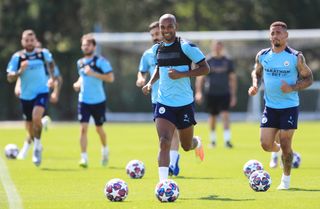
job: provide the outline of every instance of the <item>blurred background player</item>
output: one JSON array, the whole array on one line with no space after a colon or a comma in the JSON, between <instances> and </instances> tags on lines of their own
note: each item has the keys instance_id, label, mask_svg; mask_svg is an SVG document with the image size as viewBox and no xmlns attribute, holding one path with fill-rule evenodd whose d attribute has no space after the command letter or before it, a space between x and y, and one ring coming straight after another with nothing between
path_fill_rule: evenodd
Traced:
<instances>
[{"instance_id":1,"label":"blurred background player","mask_svg":"<svg viewBox=\"0 0 320 209\"><path fill-rule=\"evenodd\" d=\"M63 83L63 79L60 73L60 71L58 67L55 62L54 69L54 76L55 78L49 100L51 103L55 104L58 102L62 84ZM25 140L24 144L17 157L17 159L22 160L26 158L27 154L28 151L33 140L32 137L28 134ZM45 115L44 115L41 120L44 131L45 129L46 131L51 120L49 116L47 115L45 110ZM21 81L19 77L16 82L15 88L14 90L15 94L19 99L21 92ZM36 44L36 48L41 49L42 51L46 50L49 51L47 49L43 48L41 42L37 41ZM29 123L26 120L26 129L28 130ZM49 80L49 75L47 72L48 78Z\"/></svg>"},{"instance_id":2,"label":"blurred background player","mask_svg":"<svg viewBox=\"0 0 320 209\"><path fill-rule=\"evenodd\" d=\"M252 85L247 92L251 96L256 95L262 78L264 82L264 92L265 108L262 117L260 127L260 139L262 148L266 151L271 152L277 152L281 149L282 153L283 171L281 182L277 189L282 190L290 189L290 178L292 162L293 158L292 143L293 136L298 123L298 114L299 98L298 91L302 90L308 87L312 84L313 80L312 72L306 63L302 53L291 48L287 44L288 35L287 26L284 22L278 21L271 24L269 30L269 37L271 44L271 48L261 50L256 56L255 66L252 72ZM278 134L280 145L275 141Z\"/></svg>"},{"instance_id":3,"label":"blurred background player","mask_svg":"<svg viewBox=\"0 0 320 209\"><path fill-rule=\"evenodd\" d=\"M36 47L36 36L33 30L25 30L22 34L22 38L21 42L23 49L15 53L12 57L7 68L7 77L9 82L15 82L19 77L21 80L19 97L21 102L24 116L29 137L34 140L34 145L32 161L37 166L41 165L42 157L42 147L40 139L41 138L42 126L41 119L47 107L49 87L53 87L54 80L53 70L54 72L54 63L51 54L48 50L42 50ZM49 80L46 74L47 71L49 74Z\"/></svg>"},{"instance_id":4,"label":"blurred background player","mask_svg":"<svg viewBox=\"0 0 320 209\"><path fill-rule=\"evenodd\" d=\"M88 165L87 145L88 137L87 138L88 130L88 123L91 115L94 119L97 133L99 135L102 146L102 158L101 163L104 167L108 161L108 156L107 137L102 125L106 120L105 115L106 109L105 105L106 101L106 97L104 89L103 82L114 82L114 75L112 71L112 68L108 60L101 56L95 55L96 43L94 37L90 34L84 34L81 39L81 47L84 57L77 61L77 66L79 75L79 79L73 84L75 91L79 92L78 116L81 124L80 138L81 156L79 164L82 167L87 167Z\"/></svg>"},{"instance_id":5,"label":"blurred background player","mask_svg":"<svg viewBox=\"0 0 320 209\"><path fill-rule=\"evenodd\" d=\"M206 109L210 114L208 122L209 122L210 134L210 146L215 148L217 139L216 129L217 117L221 112L221 120L222 118L224 132L223 133L225 147L232 148L231 139L230 123L229 114L229 108L235 106L237 101L237 79L232 60L225 56L223 43L220 41L213 41L211 47L211 54L207 57L207 61L209 65L210 69L209 74L205 76L201 76L196 78L196 91L195 98L197 103L200 104L204 101L203 94L202 95L203 88L205 93Z\"/></svg>"},{"instance_id":6,"label":"blurred background player","mask_svg":"<svg viewBox=\"0 0 320 209\"><path fill-rule=\"evenodd\" d=\"M152 49L152 47L144 52L140 60L139 69L137 76L137 79L136 83L137 87L142 87L146 84L147 74L151 76L153 75L156 66ZM169 175L173 175L177 176L180 170L179 167L179 162L180 156L178 152L179 146L179 138L177 130L176 130L173 135L170 152L170 156ZM162 36L160 32L159 26L159 22L157 21L149 24L149 32L151 36L154 45L159 42L162 41ZM152 86L151 98L153 113L155 110L158 93L158 80Z\"/></svg>"},{"instance_id":7,"label":"blurred background player","mask_svg":"<svg viewBox=\"0 0 320 209\"><path fill-rule=\"evenodd\" d=\"M178 129L180 142L182 147L185 151L195 150L196 155L202 162L204 159L204 153L200 138L194 135L194 126L196 123L194 116L194 98L190 78L206 74L210 71L204 56L200 49L193 44L182 39L176 36L177 24L175 16L171 14L165 14L160 17L159 23L160 31L163 37L163 41L157 44L152 47L157 66L155 72L147 84L141 90L146 94L150 93L153 83L159 79L159 86L157 102L154 114L155 121L159 139L159 143L158 168L160 181L168 178L170 158L170 150L172 138L175 130ZM195 69L191 69L192 62L198 65Z\"/></svg>"}]
</instances>

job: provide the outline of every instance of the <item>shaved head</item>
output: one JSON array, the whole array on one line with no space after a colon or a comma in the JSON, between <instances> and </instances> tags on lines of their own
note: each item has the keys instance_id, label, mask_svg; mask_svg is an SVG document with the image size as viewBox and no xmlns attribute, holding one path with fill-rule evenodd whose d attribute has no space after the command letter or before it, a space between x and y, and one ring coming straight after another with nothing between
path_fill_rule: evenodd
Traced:
<instances>
[{"instance_id":1,"label":"shaved head","mask_svg":"<svg viewBox=\"0 0 320 209\"><path fill-rule=\"evenodd\" d=\"M174 15L170 14L165 14L161 16L159 20L159 22L163 21L164 20L169 19L174 22L175 25L176 23L176 19Z\"/></svg>"}]
</instances>

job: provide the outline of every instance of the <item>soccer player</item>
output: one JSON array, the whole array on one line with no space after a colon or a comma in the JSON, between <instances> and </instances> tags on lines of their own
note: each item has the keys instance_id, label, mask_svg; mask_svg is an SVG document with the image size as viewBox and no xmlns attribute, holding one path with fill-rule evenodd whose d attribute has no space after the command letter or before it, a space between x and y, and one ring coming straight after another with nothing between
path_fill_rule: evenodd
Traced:
<instances>
[{"instance_id":1,"label":"soccer player","mask_svg":"<svg viewBox=\"0 0 320 209\"><path fill-rule=\"evenodd\" d=\"M88 129L88 123L91 115L94 119L97 133L99 135L102 146L102 158L101 163L104 167L108 161L108 156L107 137L102 125L105 121L105 115L106 109L105 105L106 101L106 96L104 91L103 82L108 82L110 83L114 81L114 76L111 65L108 60L101 56L95 55L96 42L92 34L84 34L81 39L81 47L84 57L77 61L77 66L79 75L79 79L73 84L75 91L79 91L79 99L78 110L79 120L81 124L80 140L81 154L81 159L79 163L80 166L85 168L88 166L87 143L88 139L87 135Z\"/></svg>"},{"instance_id":2,"label":"soccer player","mask_svg":"<svg viewBox=\"0 0 320 209\"><path fill-rule=\"evenodd\" d=\"M138 73L137 74L137 79L136 84L138 87L142 87L146 84L147 75L148 73L151 77L153 74L156 66L155 63L152 48L150 48L144 52L140 60L139 69ZM169 175L173 175L177 176L178 175L180 170L179 166L179 162L180 156L178 152L179 146L179 138L177 130L175 130L173 135L170 152L170 156ZM153 43L155 44L161 41L162 41L162 36L160 32L159 26L159 22L158 21L151 23L149 26L149 32L151 36ZM158 81L157 81L152 85L151 100L152 104L153 112L155 111L156 104L158 93Z\"/></svg>"},{"instance_id":3,"label":"soccer player","mask_svg":"<svg viewBox=\"0 0 320 209\"><path fill-rule=\"evenodd\" d=\"M237 101L236 92L237 94L237 80L232 60L228 58L224 55L224 47L222 41L213 41L211 48L211 54L208 56L207 61L210 67L210 73L206 76L200 76L196 78L196 90L195 99L198 104L201 104L203 100L203 96L202 91L204 86L205 95L206 99L206 108L210 115L209 117L210 135L210 146L215 148L217 139L216 132L216 117L221 113L224 131L224 144L226 148L232 148L233 146L231 143L231 136L229 114L229 108L235 106Z\"/></svg>"},{"instance_id":4,"label":"soccer player","mask_svg":"<svg viewBox=\"0 0 320 209\"><path fill-rule=\"evenodd\" d=\"M203 148L199 137L193 135L194 127L196 123L194 116L194 101L193 92L191 86L190 77L194 77L207 74L210 70L202 52L193 44L176 36L177 24L175 16L171 14L165 14L160 17L159 21L160 31L163 37L163 41L151 47L157 64L155 72L149 81L142 89L144 94L149 94L154 83L159 79L159 86L157 102L154 114L155 121L159 139L159 144L160 148L158 160L159 172L159 179L163 180L168 178L168 169L170 158L170 149L173 133L178 128L179 137L182 148L186 151L195 150L198 157L203 161L204 157ZM191 69L192 62L196 64L197 68Z\"/></svg>"},{"instance_id":5,"label":"soccer player","mask_svg":"<svg viewBox=\"0 0 320 209\"><path fill-rule=\"evenodd\" d=\"M42 126L41 119L47 106L49 87L52 87L55 79L53 75L54 63L51 54L47 49L46 51L36 48L36 36L33 30L25 30L22 34L22 38L21 42L23 49L15 53L12 57L7 68L7 78L9 82L15 82L19 77L21 80L21 91L19 96L22 106L23 114L26 121L26 128L31 139L34 139L34 145L32 161L37 166L41 165L42 157L42 147L40 139L41 138ZM49 73L49 80L46 74L46 65Z\"/></svg>"},{"instance_id":6,"label":"soccer player","mask_svg":"<svg viewBox=\"0 0 320 209\"><path fill-rule=\"evenodd\" d=\"M55 79L53 85L53 89L50 95L49 101L54 104L58 102L62 84L63 83L63 79L60 73L60 71L57 65L55 63L54 68L54 77ZM17 159L21 160L25 159L28 151L33 140L31 136L29 134L26 138L22 148L19 152ZM48 115L44 115L41 120L42 126L44 130L47 130L49 122L51 121L50 117ZM21 80L19 77L16 82L15 88L14 91L16 96L20 98L21 92ZM39 48L37 49L43 51L47 50L49 54L50 53L47 49L43 48L41 42L37 41L36 44L36 48ZM28 131L28 126L30 125L26 120L26 125L25 125ZM48 78L49 80L49 75Z\"/></svg>"},{"instance_id":7,"label":"soccer player","mask_svg":"<svg viewBox=\"0 0 320 209\"><path fill-rule=\"evenodd\" d=\"M261 145L264 150L270 152L278 152L281 147L282 152L283 172L280 184L277 189L282 190L290 189L290 175L293 156L292 145L292 141L294 133L297 128L299 99L298 92L308 87L312 84L313 80L312 72L308 66L302 53L291 48L287 44L288 35L286 23L279 21L271 23L269 36L271 43L271 47L260 51L256 57L254 69L251 74L252 78L252 85L248 90L249 96L254 96L258 91L261 79L264 81L264 92L265 107L261 121L260 136ZM276 141L276 137L278 133L280 145Z\"/></svg>"}]
</instances>

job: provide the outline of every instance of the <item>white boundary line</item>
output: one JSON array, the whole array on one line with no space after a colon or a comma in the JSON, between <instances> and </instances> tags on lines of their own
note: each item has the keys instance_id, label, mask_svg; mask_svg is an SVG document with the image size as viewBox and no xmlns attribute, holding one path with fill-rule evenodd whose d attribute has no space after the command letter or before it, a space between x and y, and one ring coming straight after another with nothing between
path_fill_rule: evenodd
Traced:
<instances>
[{"instance_id":1,"label":"white boundary line","mask_svg":"<svg viewBox=\"0 0 320 209\"><path fill-rule=\"evenodd\" d=\"M9 209L23 209L22 201L14 184L10 177L5 161L0 157L0 181L2 184L7 195L9 207Z\"/></svg>"}]
</instances>

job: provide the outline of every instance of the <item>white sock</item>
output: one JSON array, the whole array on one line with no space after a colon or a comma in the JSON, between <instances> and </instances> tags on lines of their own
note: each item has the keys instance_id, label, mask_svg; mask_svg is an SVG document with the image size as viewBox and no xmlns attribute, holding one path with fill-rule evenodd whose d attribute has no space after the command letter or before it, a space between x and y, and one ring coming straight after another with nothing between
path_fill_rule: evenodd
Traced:
<instances>
[{"instance_id":1,"label":"white sock","mask_svg":"<svg viewBox=\"0 0 320 209\"><path fill-rule=\"evenodd\" d=\"M84 159L86 162L88 159L88 157L86 152L82 152L81 155L81 159Z\"/></svg>"},{"instance_id":2,"label":"white sock","mask_svg":"<svg viewBox=\"0 0 320 209\"><path fill-rule=\"evenodd\" d=\"M290 182L290 176L291 175L287 176L284 174L282 174L282 176L281 181L287 184L291 183Z\"/></svg>"},{"instance_id":3,"label":"white sock","mask_svg":"<svg viewBox=\"0 0 320 209\"><path fill-rule=\"evenodd\" d=\"M38 149L37 150L41 149L41 143L40 139L39 139L35 137L34 140L34 149Z\"/></svg>"},{"instance_id":4,"label":"white sock","mask_svg":"<svg viewBox=\"0 0 320 209\"><path fill-rule=\"evenodd\" d=\"M278 157L278 152L272 152L271 155L272 159L274 159Z\"/></svg>"},{"instance_id":5,"label":"white sock","mask_svg":"<svg viewBox=\"0 0 320 209\"><path fill-rule=\"evenodd\" d=\"M103 147L102 147L101 151L102 155L108 155L109 151L107 146Z\"/></svg>"},{"instance_id":6,"label":"white sock","mask_svg":"<svg viewBox=\"0 0 320 209\"><path fill-rule=\"evenodd\" d=\"M170 150L170 166L171 166L175 167L179 154L177 150Z\"/></svg>"},{"instance_id":7,"label":"white sock","mask_svg":"<svg viewBox=\"0 0 320 209\"><path fill-rule=\"evenodd\" d=\"M230 142L231 138L231 133L230 129L225 129L224 132L224 142Z\"/></svg>"},{"instance_id":8,"label":"white sock","mask_svg":"<svg viewBox=\"0 0 320 209\"><path fill-rule=\"evenodd\" d=\"M161 181L167 179L168 179L168 175L169 169L168 167L160 167L158 168L159 174L159 180Z\"/></svg>"},{"instance_id":9,"label":"white sock","mask_svg":"<svg viewBox=\"0 0 320 209\"><path fill-rule=\"evenodd\" d=\"M26 153L29 149L31 144L28 143L28 141L25 141L21 150L22 153Z\"/></svg>"},{"instance_id":10,"label":"white sock","mask_svg":"<svg viewBox=\"0 0 320 209\"><path fill-rule=\"evenodd\" d=\"M215 143L217 138L216 135L216 134L215 130L211 130L210 133L210 141Z\"/></svg>"}]
</instances>

